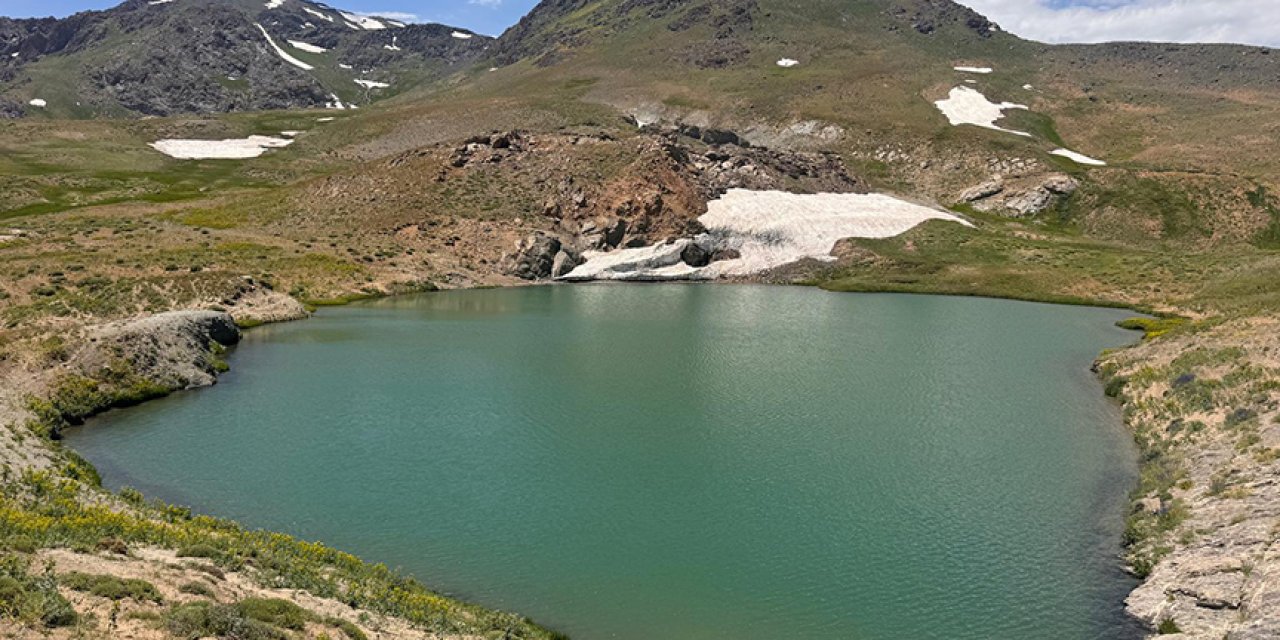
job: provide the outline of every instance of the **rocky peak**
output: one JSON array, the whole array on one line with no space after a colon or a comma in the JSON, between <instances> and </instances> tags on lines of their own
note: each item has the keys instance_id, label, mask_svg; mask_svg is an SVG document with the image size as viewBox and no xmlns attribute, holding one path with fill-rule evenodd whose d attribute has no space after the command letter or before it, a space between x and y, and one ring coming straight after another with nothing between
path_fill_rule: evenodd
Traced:
<instances>
[{"instance_id":1,"label":"rocky peak","mask_svg":"<svg viewBox=\"0 0 1280 640\"><path fill-rule=\"evenodd\" d=\"M497 62L509 64L522 59L533 59L537 65L547 66L561 61L586 44L606 39L643 21L663 21L672 32L684 31L703 24L713 32L713 42L722 42L751 30L753 19L759 8L756 0L544 0L518 23L501 36L495 46Z\"/></svg>"},{"instance_id":2,"label":"rocky peak","mask_svg":"<svg viewBox=\"0 0 1280 640\"><path fill-rule=\"evenodd\" d=\"M978 12L951 0L892 0L886 12L899 22L907 24L918 33L926 35L933 35L941 29L953 29L965 31L983 38L990 38L1000 27Z\"/></svg>"},{"instance_id":3,"label":"rocky peak","mask_svg":"<svg viewBox=\"0 0 1280 640\"><path fill-rule=\"evenodd\" d=\"M23 104L32 92L43 93L49 66L76 69L86 81L77 86L76 110L105 113L123 110L149 115L357 105L410 88L409 82L427 81L465 67L484 53L491 39L446 25L410 25L383 18L361 16L307 0L185 0L161 3L129 0L109 10L84 12L62 19L0 20L0 96ZM73 111L70 105L50 104L50 113Z\"/></svg>"}]
</instances>

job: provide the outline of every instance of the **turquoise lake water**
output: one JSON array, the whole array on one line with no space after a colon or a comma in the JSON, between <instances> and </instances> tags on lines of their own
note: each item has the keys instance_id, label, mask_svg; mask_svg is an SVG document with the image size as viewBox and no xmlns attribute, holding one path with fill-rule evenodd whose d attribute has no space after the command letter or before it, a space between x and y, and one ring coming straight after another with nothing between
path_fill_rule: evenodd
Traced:
<instances>
[{"instance_id":1,"label":"turquoise lake water","mask_svg":"<svg viewBox=\"0 0 1280 640\"><path fill-rule=\"evenodd\" d=\"M1135 637L1122 612L1122 597L1136 583L1120 570L1120 532L1137 465L1131 441L1088 366L1101 350L1134 341L1137 335L1112 326L1126 312L970 298L836 294L811 289L743 286L627 286L592 285L427 294L325 310L309 321L253 329L229 358L233 368L218 385L108 414L68 434L69 444L98 466L109 486L127 486L253 527L281 530L400 568L440 591L523 614L580 639L972 638L1105 639Z\"/></svg>"}]
</instances>

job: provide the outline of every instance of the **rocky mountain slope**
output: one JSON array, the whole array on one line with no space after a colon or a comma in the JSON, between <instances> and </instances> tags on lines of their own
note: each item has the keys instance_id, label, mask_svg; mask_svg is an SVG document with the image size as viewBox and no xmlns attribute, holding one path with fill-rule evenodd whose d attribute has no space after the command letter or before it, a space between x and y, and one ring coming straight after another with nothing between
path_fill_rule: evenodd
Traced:
<instances>
[{"instance_id":1,"label":"rocky mountain slope","mask_svg":"<svg viewBox=\"0 0 1280 640\"><path fill-rule=\"evenodd\" d=\"M406 24L383 18L361 16L306 0L131 0L109 10L84 12L62 19L0 20L0 113L9 116L53 115L67 117L158 115L323 107L337 109L361 105L460 70L485 52L489 38L449 26Z\"/></svg>"}]
</instances>

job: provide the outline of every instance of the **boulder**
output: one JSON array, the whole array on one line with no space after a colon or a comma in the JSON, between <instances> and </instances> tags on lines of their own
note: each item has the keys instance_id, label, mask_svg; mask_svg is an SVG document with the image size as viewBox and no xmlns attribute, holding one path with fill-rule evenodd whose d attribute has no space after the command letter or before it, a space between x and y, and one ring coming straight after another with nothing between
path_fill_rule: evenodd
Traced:
<instances>
[{"instance_id":1,"label":"boulder","mask_svg":"<svg viewBox=\"0 0 1280 640\"><path fill-rule=\"evenodd\" d=\"M551 276L556 256L561 250L561 242L556 238L542 234L535 234L527 237L519 243L515 253L508 256L504 260L505 271L511 275L527 280L545 279Z\"/></svg>"},{"instance_id":2,"label":"boulder","mask_svg":"<svg viewBox=\"0 0 1280 640\"><path fill-rule=\"evenodd\" d=\"M711 263L712 254L696 242L691 242L681 251L681 261L686 264L692 267L704 267Z\"/></svg>"},{"instance_id":3,"label":"boulder","mask_svg":"<svg viewBox=\"0 0 1280 640\"><path fill-rule=\"evenodd\" d=\"M1004 184L1002 178L996 177L977 185L969 188L963 191L960 195L961 202L974 202L988 198L999 194L1004 191Z\"/></svg>"},{"instance_id":4,"label":"boulder","mask_svg":"<svg viewBox=\"0 0 1280 640\"><path fill-rule=\"evenodd\" d=\"M566 251L562 250L555 255L553 261L550 276L553 278L559 278L571 272L580 264L580 260L573 255Z\"/></svg>"},{"instance_id":5,"label":"boulder","mask_svg":"<svg viewBox=\"0 0 1280 640\"><path fill-rule=\"evenodd\" d=\"M1041 186L1046 189L1055 194L1067 196L1074 194L1079 189L1079 183L1071 177L1064 174L1055 174L1046 178Z\"/></svg>"},{"instance_id":6,"label":"boulder","mask_svg":"<svg viewBox=\"0 0 1280 640\"><path fill-rule=\"evenodd\" d=\"M628 227L626 220L618 219L614 219L606 223L604 234L605 242L609 247L616 247L620 245L626 235Z\"/></svg>"},{"instance_id":7,"label":"boulder","mask_svg":"<svg viewBox=\"0 0 1280 640\"><path fill-rule=\"evenodd\" d=\"M1055 194L1044 187L1037 187L1012 197L1004 203L1007 208L1022 216L1038 214L1048 208L1054 202Z\"/></svg>"}]
</instances>

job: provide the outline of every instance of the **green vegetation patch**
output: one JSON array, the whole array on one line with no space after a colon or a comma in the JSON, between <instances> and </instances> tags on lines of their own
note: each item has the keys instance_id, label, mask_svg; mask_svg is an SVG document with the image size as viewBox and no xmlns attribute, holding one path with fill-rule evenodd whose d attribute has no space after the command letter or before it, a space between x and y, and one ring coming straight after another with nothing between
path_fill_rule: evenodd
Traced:
<instances>
[{"instance_id":1,"label":"green vegetation patch","mask_svg":"<svg viewBox=\"0 0 1280 640\"><path fill-rule=\"evenodd\" d=\"M78 572L71 572L60 576L59 581L68 588L117 601L128 598L141 602L150 602L159 603L163 601L161 594L152 583L139 579L129 579L106 575L91 574Z\"/></svg>"},{"instance_id":2,"label":"green vegetation patch","mask_svg":"<svg viewBox=\"0 0 1280 640\"><path fill-rule=\"evenodd\" d=\"M1178 317L1135 317L1118 322L1117 326L1124 329L1143 332L1146 340L1157 338L1186 325L1188 320Z\"/></svg>"},{"instance_id":3,"label":"green vegetation patch","mask_svg":"<svg viewBox=\"0 0 1280 640\"><path fill-rule=\"evenodd\" d=\"M141 505L123 512L106 503L93 503L82 499L83 483L45 471L29 471L13 481L0 486L0 540L30 540L38 547L92 548L105 538L118 539L126 544L190 550L205 547L217 553L201 551L227 570L250 568L255 579L274 588L300 589L319 597L335 599L371 612L402 618L429 633L504 637L512 639L549 639L561 637L518 615L492 611L440 595L380 564L368 564L353 556L316 543L300 541L280 533L246 530L233 522L192 514L189 509L160 504ZM179 637L279 638L306 618L299 608L268 599L255 599L229 606L203 602L175 605L165 615L165 627ZM45 600L38 606L24 603L22 611L36 611L57 622L68 619L57 614L56 600ZM17 592L56 595L56 590L24 577ZM0 563L0 573L27 575ZM210 574L222 571L210 565Z\"/></svg>"},{"instance_id":4,"label":"green vegetation patch","mask_svg":"<svg viewBox=\"0 0 1280 640\"><path fill-rule=\"evenodd\" d=\"M19 556L6 554L0 557L0 616L26 624L53 627L71 626L77 622L78 616L70 604L57 590L57 579L49 568L35 576L28 572L27 561Z\"/></svg>"}]
</instances>

